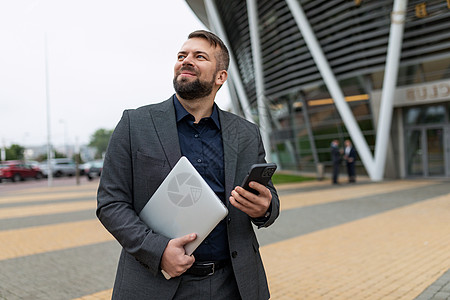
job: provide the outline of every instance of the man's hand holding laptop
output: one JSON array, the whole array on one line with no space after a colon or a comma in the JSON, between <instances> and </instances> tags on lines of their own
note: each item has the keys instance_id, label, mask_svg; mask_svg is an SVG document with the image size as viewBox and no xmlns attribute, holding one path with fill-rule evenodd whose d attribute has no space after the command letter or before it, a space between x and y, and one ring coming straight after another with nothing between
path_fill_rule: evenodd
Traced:
<instances>
[{"instance_id":1,"label":"man's hand holding laptop","mask_svg":"<svg viewBox=\"0 0 450 300\"><path fill-rule=\"evenodd\" d=\"M163 254L161 261L161 269L171 277L175 277L179 276L192 266L195 261L194 255L188 255L186 254L184 246L190 242L194 241L197 237L195 233L193 233L177 238L171 239L168 244Z\"/></svg>"}]
</instances>

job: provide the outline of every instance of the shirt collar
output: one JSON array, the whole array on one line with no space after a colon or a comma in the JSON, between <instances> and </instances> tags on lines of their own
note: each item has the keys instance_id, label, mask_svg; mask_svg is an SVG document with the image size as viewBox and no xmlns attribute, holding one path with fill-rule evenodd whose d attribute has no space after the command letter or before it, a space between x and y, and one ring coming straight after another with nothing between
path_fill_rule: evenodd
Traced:
<instances>
[{"instance_id":1,"label":"shirt collar","mask_svg":"<svg viewBox=\"0 0 450 300\"><path fill-rule=\"evenodd\" d=\"M177 94L174 94L173 99L175 110L177 123L179 122L187 116L189 115L192 116L182 105L179 101L176 95ZM213 121L214 123L217 127L218 129L222 128L220 126L218 110L216 103L214 103L213 106L213 111L210 117Z\"/></svg>"}]
</instances>

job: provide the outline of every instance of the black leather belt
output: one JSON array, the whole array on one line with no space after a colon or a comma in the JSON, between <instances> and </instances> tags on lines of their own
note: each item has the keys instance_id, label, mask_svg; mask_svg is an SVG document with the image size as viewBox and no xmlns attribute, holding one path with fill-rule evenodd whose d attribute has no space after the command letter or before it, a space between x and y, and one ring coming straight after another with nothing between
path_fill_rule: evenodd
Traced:
<instances>
[{"instance_id":1,"label":"black leather belt","mask_svg":"<svg viewBox=\"0 0 450 300\"><path fill-rule=\"evenodd\" d=\"M187 269L185 273L188 274L198 276L209 276L214 274L214 272L224 267L230 263L230 261L228 260L221 260L223 261L209 262L196 262L190 267L192 268Z\"/></svg>"}]
</instances>

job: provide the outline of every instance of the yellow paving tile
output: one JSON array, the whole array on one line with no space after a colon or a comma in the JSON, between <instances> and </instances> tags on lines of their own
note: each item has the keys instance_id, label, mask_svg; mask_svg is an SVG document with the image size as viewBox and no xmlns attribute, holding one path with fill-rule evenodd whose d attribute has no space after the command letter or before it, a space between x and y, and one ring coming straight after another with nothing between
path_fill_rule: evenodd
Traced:
<instances>
[{"instance_id":1,"label":"yellow paving tile","mask_svg":"<svg viewBox=\"0 0 450 300\"><path fill-rule=\"evenodd\" d=\"M72 212L84 210L95 210L97 205L96 200L89 200L85 201L80 201L65 203L56 203L40 205L34 205L22 206L7 208L2 208L0 211L0 219L9 219L13 218L34 216L51 214Z\"/></svg>"},{"instance_id":2,"label":"yellow paving tile","mask_svg":"<svg viewBox=\"0 0 450 300\"><path fill-rule=\"evenodd\" d=\"M15 195L19 194L21 195L45 193L51 193L61 191L65 192L78 191L96 191L98 187L99 182L94 182L84 183L80 185L76 185L74 179L74 185L69 186L65 185L66 186L54 186L50 187L46 186L33 188L29 188L21 190L4 191L0 190L2 196L11 195Z\"/></svg>"},{"instance_id":3,"label":"yellow paving tile","mask_svg":"<svg viewBox=\"0 0 450 300\"><path fill-rule=\"evenodd\" d=\"M82 221L43 226L39 226L30 228L12 230L0 231L0 260L35 254L81 246L112 240L113 238L105 229L98 220Z\"/></svg>"},{"instance_id":4,"label":"yellow paving tile","mask_svg":"<svg viewBox=\"0 0 450 300\"><path fill-rule=\"evenodd\" d=\"M280 205L281 210L286 210L295 208L308 206L331 202L341 201L354 198L367 196L379 193L386 193L409 189L413 187L415 188L423 186L430 185L430 181L396 181L394 182L388 182L372 183L369 188L367 185L355 185L339 186L322 190L318 190L306 192L302 192L288 195L284 195L280 197ZM377 185L375 190L373 185Z\"/></svg>"},{"instance_id":5,"label":"yellow paving tile","mask_svg":"<svg viewBox=\"0 0 450 300\"><path fill-rule=\"evenodd\" d=\"M275 185L277 190L280 191L292 189L302 188L309 187L330 186L330 183L327 179L327 181L323 181L311 180L313 181L308 181L293 183L287 183L279 184Z\"/></svg>"},{"instance_id":6,"label":"yellow paving tile","mask_svg":"<svg viewBox=\"0 0 450 300\"><path fill-rule=\"evenodd\" d=\"M401 208L299 237L262 247L261 251L266 268L273 299L413 299L450 268L450 223L448 218L450 211L450 194Z\"/></svg>"},{"instance_id":7,"label":"yellow paving tile","mask_svg":"<svg viewBox=\"0 0 450 300\"><path fill-rule=\"evenodd\" d=\"M58 193L36 194L19 195L13 196L15 195L1 196L0 199L0 204L15 203L22 202L26 203L30 202L47 201L52 201L70 199L76 199L88 197L92 197L92 199L96 199L97 195L96 196L96 191L90 190L91 191L86 191L66 193Z\"/></svg>"},{"instance_id":8,"label":"yellow paving tile","mask_svg":"<svg viewBox=\"0 0 450 300\"><path fill-rule=\"evenodd\" d=\"M80 298L76 298L72 300L108 300L112 298L112 289L108 289L110 290L107 290L99 292L89 295L84 296Z\"/></svg>"}]
</instances>

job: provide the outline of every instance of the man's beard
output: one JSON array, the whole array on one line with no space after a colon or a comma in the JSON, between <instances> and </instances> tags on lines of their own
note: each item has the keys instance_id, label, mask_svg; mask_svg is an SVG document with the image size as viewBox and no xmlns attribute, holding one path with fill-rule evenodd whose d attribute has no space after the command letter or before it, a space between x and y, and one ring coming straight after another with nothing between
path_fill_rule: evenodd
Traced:
<instances>
[{"instance_id":1,"label":"man's beard","mask_svg":"<svg viewBox=\"0 0 450 300\"><path fill-rule=\"evenodd\" d=\"M204 81L200 81L198 77L194 81L190 82L187 78L182 78L178 81L179 71L174 77L173 81L173 85L176 92L181 98L187 100L191 100L205 97L210 95L214 85L215 79L214 76L210 82ZM188 69L191 71L190 68L181 68L180 71Z\"/></svg>"}]
</instances>

